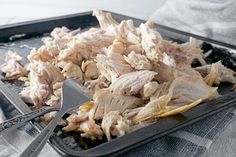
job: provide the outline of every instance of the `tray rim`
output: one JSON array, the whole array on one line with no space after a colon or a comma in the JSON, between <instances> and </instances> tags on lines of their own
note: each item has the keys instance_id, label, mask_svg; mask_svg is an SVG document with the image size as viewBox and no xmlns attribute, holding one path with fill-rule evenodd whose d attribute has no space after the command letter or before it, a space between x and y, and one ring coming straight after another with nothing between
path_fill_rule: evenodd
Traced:
<instances>
[{"instance_id":1,"label":"tray rim","mask_svg":"<svg viewBox=\"0 0 236 157\"><path fill-rule=\"evenodd\" d=\"M92 11L88 11L86 12L79 13L73 14L65 15L53 17L40 19L28 21L21 22L12 24L4 25L0 26L0 32L5 29L9 29L18 27L22 26L26 26L31 24L35 24L43 22L48 22L54 20L60 20L70 18L83 16L92 14ZM228 48L235 49L236 51L236 45L232 45L221 41L219 41L201 36L186 32L179 30L155 23L155 27L160 27L169 31L173 32L187 36L189 36L205 41L216 44L216 45L221 46ZM69 154L65 154L65 152L61 150L51 142L49 142L52 147L62 155L65 156L71 155ZM131 19L144 22L144 20L127 16L125 15L116 13L109 11L111 13L119 16L123 16L126 20L126 18L131 18ZM41 127L37 124L35 125L34 123L34 126L37 130L37 128L41 129ZM24 111L19 108L22 113L27 113L27 111ZM152 139L147 142L154 140ZM187 123L186 125L188 125Z\"/></svg>"}]
</instances>

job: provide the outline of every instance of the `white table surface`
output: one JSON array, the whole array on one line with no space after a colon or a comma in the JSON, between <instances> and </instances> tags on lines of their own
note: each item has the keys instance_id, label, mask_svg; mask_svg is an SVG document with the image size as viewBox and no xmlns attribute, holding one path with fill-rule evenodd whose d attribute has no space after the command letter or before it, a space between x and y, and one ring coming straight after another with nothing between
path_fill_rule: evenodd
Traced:
<instances>
[{"instance_id":1,"label":"white table surface","mask_svg":"<svg viewBox=\"0 0 236 157\"><path fill-rule=\"evenodd\" d=\"M148 19L154 11L162 5L166 1L164 0L106 0L36 0L0 0L0 25L19 22L24 21L43 18L70 14L87 11L94 9L101 9L115 12L120 13L127 15L144 19Z\"/></svg>"}]
</instances>

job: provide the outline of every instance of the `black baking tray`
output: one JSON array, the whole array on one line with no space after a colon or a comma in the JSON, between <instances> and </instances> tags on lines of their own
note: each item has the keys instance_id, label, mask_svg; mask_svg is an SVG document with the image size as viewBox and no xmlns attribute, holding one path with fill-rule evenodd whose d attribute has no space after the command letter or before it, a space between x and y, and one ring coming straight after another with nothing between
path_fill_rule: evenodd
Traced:
<instances>
[{"instance_id":1,"label":"black baking tray","mask_svg":"<svg viewBox=\"0 0 236 157\"><path fill-rule=\"evenodd\" d=\"M184 113L169 117L163 118L144 127L129 133L121 137L113 139L112 141L106 142L100 144L95 142L91 148L84 148L75 141L77 135L73 134L66 134L62 133L59 135L57 131L50 139L50 143L58 152L64 156L85 156L89 157L102 156L116 156L138 146L142 145L155 139L170 133L185 126L193 123L206 117L214 114L227 108L231 107L236 104L236 93L231 90L232 85L226 83L219 86L219 92L223 95L215 100L201 104ZM75 29L79 27L82 29L87 29L91 27L98 27L98 22L96 18L92 16L92 12L81 13L76 14L26 22L15 24L0 26L0 62L3 62L3 54L8 50L14 50L22 56L26 57L30 51L29 46L38 48L42 45L41 38L48 35L55 27L65 26L70 29ZM165 39L172 40L178 42L187 42L190 36L203 41L202 48L204 52L211 50L211 54L207 59L208 62L215 62L221 59L223 64L236 71L236 59L233 54L236 50L236 46L221 42L199 36L157 24L156 23L155 27ZM112 13L113 18L118 21L126 19L132 19L136 25L146 21L114 13ZM21 87L10 83L6 83L9 87L17 92L21 89ZM18 34L25 34L20 38L9 38L12 36ZM28 112L18 106L19 112L24 113ZM42 128L36 121L35 127ZM27 64L27 60L23 59L23 64ZM12 104L16 106L18 104Z\"/></svg>"}]
</instances>

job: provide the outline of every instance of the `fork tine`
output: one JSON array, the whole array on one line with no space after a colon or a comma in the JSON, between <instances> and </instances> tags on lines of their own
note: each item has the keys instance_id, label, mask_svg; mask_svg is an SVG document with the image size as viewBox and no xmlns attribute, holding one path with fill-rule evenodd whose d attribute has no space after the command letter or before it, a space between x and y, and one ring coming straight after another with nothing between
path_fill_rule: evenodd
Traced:
<instances>
[{"instance_id":1,"label":"fork tine","mask_svg":"<svg viewBox=\"0 0 236 157\"><path fill-rule=\"evenodd\" d=\"M75 108L80 104L88 101L92 99L86 95L83 91L81 86L79 85L74 81L70 79L66 79L68 80L65 80L62 89L62 102L67 104L63 105L64 106L70 106L71 108Z\"/></svg>"}]
</instances>

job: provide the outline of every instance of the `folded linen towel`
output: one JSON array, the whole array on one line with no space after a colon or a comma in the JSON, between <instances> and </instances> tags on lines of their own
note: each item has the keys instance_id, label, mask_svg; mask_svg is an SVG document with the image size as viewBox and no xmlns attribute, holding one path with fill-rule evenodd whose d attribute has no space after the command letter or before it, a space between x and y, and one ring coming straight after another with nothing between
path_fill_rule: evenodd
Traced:
<instances>
[{"instance_id":1,"label":"folded linen towel","mask_svg":"<svg viewBox=\"0 0 236 157\"><path fill-rule=\"evenodd\" d=\"M168 0L165 4L155 11L155 13L149 18L152 20L160 24L185 31L214 39L236 45L236 1L232 0L207 0L209 1L201 0Z\"/></svg>"}]
</instances>

